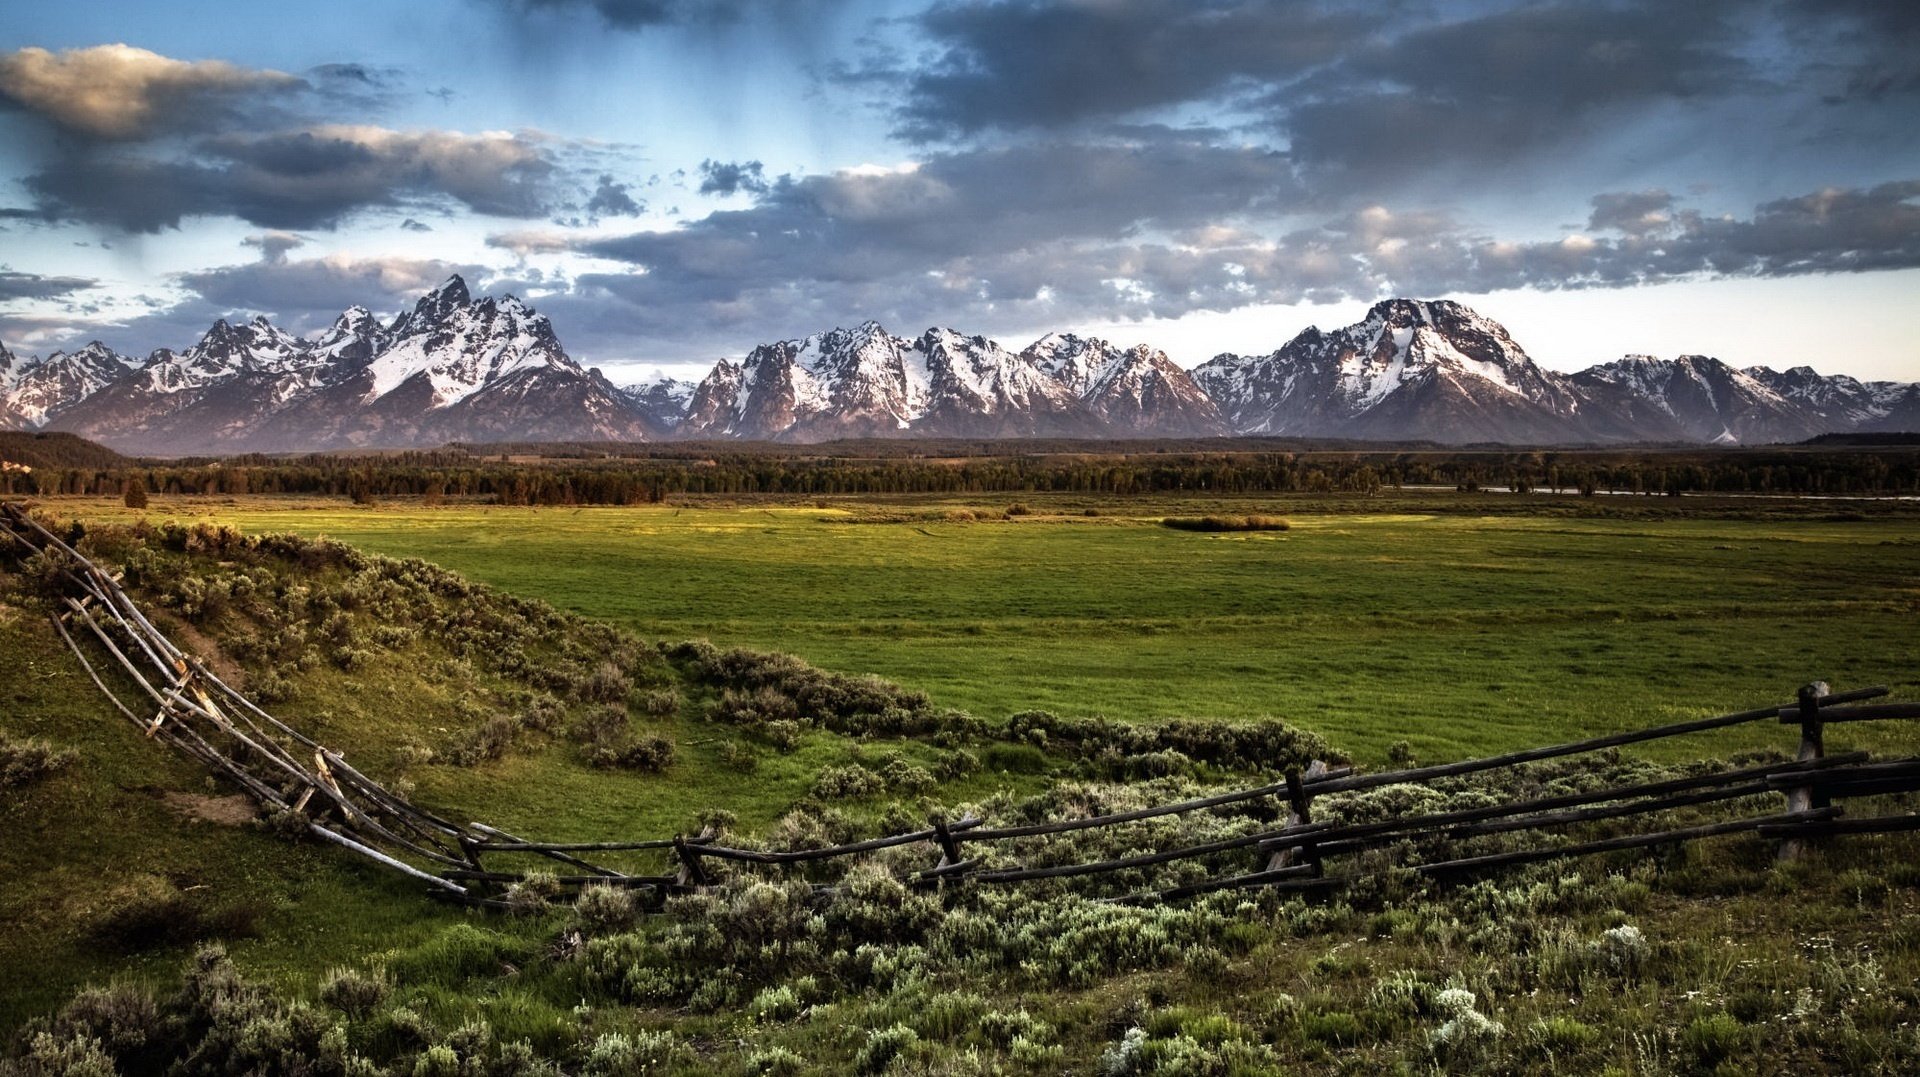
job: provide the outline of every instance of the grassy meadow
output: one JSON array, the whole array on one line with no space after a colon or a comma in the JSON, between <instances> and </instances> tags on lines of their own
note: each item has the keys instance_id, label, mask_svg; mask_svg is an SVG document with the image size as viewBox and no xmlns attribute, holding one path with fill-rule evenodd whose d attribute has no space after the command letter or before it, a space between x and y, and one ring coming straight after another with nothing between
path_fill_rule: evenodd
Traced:
<instances>
[{"instance_id":1,"label":"grassy meadow","mask_svg":"<svg viewBox=\"0 0 1920 1077\"><path fill-rule=\"evenodd\" d=\"M968 811L1010 822L1137 807L1263 780L1265 757L1228 768L1139 754L1172 770L1128 772L1056 741L1015 743L998 721L1027 707L1129 720L1282 718L1373 767L1401 740L1430 762L1760 704L1815 676L1920 697L1911 657L1920 580L1920 521L1895 511L1755 513L1733 502L1602 504L1437 494L1370 501L886 500L545 509L255 498L155 498L145 517L334 538L371 552L434 561L498 592L405 564L348 565L321 544L248 544L95 526L90 535L177 637L219 651L274 710L431 807L543 837L584 839L690 832L723 808L746 841L848 840ZM388 871L216 812L230 792L113 716L50 627L32 566L0 567L0 753L43 742L64 761L0 784L0 974L0 1022L0 1073L163 1072L169 1056L199 1059L181 1072L454 1074L1009 1074L1914 1072L1920 1047L1920 865L1913 834L1847 839L1810 861L1779 864L1771 840L1744 837L1535 865L1451 886L1416 886L1390 859L1359 861L1350 893L1321 903L1258 890L1135 909L1097 903L1068 885L909 891L891 877L926 866L928 850L902 846L816 895L801 874L752 870L645 918L603 897L497 915L439 904ZM991 721L961 741L805 724L784 739L739 713L750 683L665 640L791 652L826 670L877 674ZM1316 817L1359 819L1689 774L1688 761L1793 746L1792 730L1760 722L1711 736L1419 791L1400 786L1316 802ZM1258 804L1246 815L1198 813L1008 853L1080 862L1187 844L1269 824ZM673 761L658 769L593 766L581 732L610 707L630 733L668 737ZM1912 723L1866 723L1830 729L1828 747L1914 755ZM1216 512L1285 516L1288 530L1196 532L1161 526L1162 517ZM49 512L101 524L135 519L118 501L52 499ZM1770 793L1667 816L1676 827L1775 807ZM852 794L828 789L828 777L857 769L922 777ZM595 688L603 660L624 671L610 696ZM1238 850L1195 871L1246 870ZM480 736L510 718L503 743L483 752ZM593 620L560 617L513 596L540 599Z\"/></svg>"},{"instance_id":2,"label":"grassy meadow","mask_svg":"<svg viewBox=\"0 0 1920 1077\"><path fill-rule=\"evenodd\" d=\"M1489 514L1463 513L1450 493L1370 509L1364 500L1302 514L1280 499L1235 508L1289 517L1290 531L1204 534L1157 526L1179 503L1026 500L1033 512L1005 518L1010 499L556 508L157 498L148 515L330 537L390 556L424 558L505 590L619 624L650 640L708 638L721 645L788 651L828 670L875 673L992 720L1028 708L1147 721L1176 716L1241 720L1272 715L1321 734L1362 761L1377 762L1402 738L1424 759L1456 758L1785 699L1806 679L1919 689L1913 615L1920 600L1920 519L1749 519L1697 515L1584 517L1513 514L1509 499L1488 499ZM1748 727L1713 750L1776 745L1777 731ZM117 504L74 504L100 518L126 515ZM1668 744L1652 751L1697 755L1700 745Z\"/></svg>"}]
</instances>

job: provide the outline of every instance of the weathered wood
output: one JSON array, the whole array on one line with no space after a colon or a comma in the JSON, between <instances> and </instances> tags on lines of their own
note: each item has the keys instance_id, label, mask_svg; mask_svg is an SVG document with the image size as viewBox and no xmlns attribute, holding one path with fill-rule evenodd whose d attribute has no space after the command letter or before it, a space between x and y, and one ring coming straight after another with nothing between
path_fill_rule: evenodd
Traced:
<instances>
[{"instance_id":1,"label":"weathered wood","mask_svg":"<svg viewBox=\"0 0 1920 1077\"><path fill-rule=\"evenodd\" d=\"M1114 904L1146 904L1174 900L1229 889L1265 888L1279 891L1298 890L1331 890L1345 887L1347 880L1336 877L1314 877L1306 874L1308 868L1305 864L1298 866L1210 880L1157 891L1110 899Z\"/></svg>"},{"instance_id":2,"label":"weathered wood","mask_svg":"<svg viewBox=\"0 0 1920 1077\"><path fill-rule=\"evenodd\" d=\"M680 866L680 871L676 879L676 885L686 888L695 888L707 886L710 881L699 860L701 854L698 847L677 834L674 839L674 849L677 862Z\"/></svg>"},{"instance_id":3,"label":"weathered wood","mask_svg":"<svg viewBox=\"0 0 1920 1077\"><path fill-rule=\"evenodd\" d=\"M1538 798L1476 808L1399 817L1367 823L1341 824L1316 836L1324 854L1349 852L1381 842L1364 840L1385 837L1392 841L1409 832L1434 830L1482 821L1529 815L1590 804L1665 796L1690 790L1740 784L1777 774L1792 774L1867 760L1867 752L1855 752L1812 761L1768 764L1717 773ZM1274 839L1275 844L1288 840L1284 835Z\"/></svg>"},{"instance_id":4,"label":"weathered wood","mask_svg":"<svg viewBox=\"0 0 1920 1077\"><path fill-rule=\"evenodd\" d=\"M1631 731L1478 759L1411 769L1332 779L1317 785L1316 795L1372 788L1386 785L1425 782L1440 778L1453 777L1553 758L1592 752L1614 747L1706 731L1776 717L1779 707L1766 707L1752 710Z\"/></svg>"},{"instance_id":5,"label":"weathered wood","mask_svg":"<svg viewBox=\"0 0 1920 1077\"><path fill-rule=\"evenodd\" d=\"M1920 813L1873 817L1817 820L1804 823L1790 823L1765 826L1759 830L1766 837L1829 836L1909 831L1920 830Z\"/></svg>"},{"instance_id":6,"label":"weathered wood","mask_svg":"<svg viewBox=\"0 0 1920 1077\"><path fill-rule=\"evenodd\" d=\"M1224 851L1252 846L1273 840L1277 831L1263 831L1151 853L1122 858L1041 868L1018 868L974 873L971 878L981 882L997 883L1104 873L1198 857Z\"/></svg>"},{"instance_id":7,"label":"weathered wood","mask_svg":"<svg viewBox=\"0 0 1920 1077\"><path fill-rule=\"evenodd\" d=\"M553 850L527 850L533 855L539 855L559 862L586 869L594 875L603 878L620 878L631 877L622 872L600 866L586 860ZM518 841L515 836L491 827L475 823L473 828L489 835L495 835L510 841ZM477 868L477 842L463 843L463 847L474 853Z\"/></svg>"},{"instance_id":8,"label":"weathered wood","mask_svg":"<svg viewBox=\"0 0 1920 1077\"><path fill-rule=\"evenodd\" d=\"M1815 704L1822 709L1883 697L1890 694L1890 687L1883 685L1879 685L1837 693L1830 693L1817 699ZM1778 713L1784 724L1794 724L1798 722L1801 714L1801 704L1797 698L1795 703L1779 708Z\"/></svg>"},{"instance_id":9,"label":"weathered wood","mask_svg":"<svg viewBox=\"0 0 1920 1077\"><path fill-rule=\"evenodd\" d=\"M701 848L700 855L722 859L767 864L787 864L834 858L851 854L934 840L937 831L930 829L891 835L864 841L810 850L775 851L743 849L708 845ZM957 841L964 832L980 826L982 821L969 817L947 825L948 834Z\"/></svg>"},{"instance_id":10,"label":"weathered wood","mask_svg":"<svg viewBox=\"0 0 1920 1077\"><path fill-rule=\"evenodd\" d=\"M982 828L964 837L964 841L993 841L1009 838L1053 834L1108 826L1174 814L1178 814L1276 795L1287 789L1283 781L1253 788L1130 811L1057 822L996 828ZM1352 774L1352 767L1338 767L1328 771L1325 781L1329 782Z\"/></svg>"},{"instance_id":11,"label":"weathered wood","mask_svg":"<svg viewBox=\"0 0 1920 1077\"><path fill-rule=\"evenodd\" d=\"M1890 703L1855 707L1835 708L1819 707L1816 713L1817 720L1825 724L1873 720L1920 719L1920 704L1908 703ZM1781 724L1794 724L1801 719L1783 719Z\"/></svg>"},{"instance_id":12,"label":"weathered wood","mask_svg":"<svg viewBox=\"0 0 1920 1077\"><path fill-rule=\"evenodd\" d=\"M680 875L612 875L589 874L585 875L560 875L551 877L553 881L562 886L581 887L592 885L606 885L625 888L638 887L673 886L681 883ZM525 881L533 873L492 871L466 868L449 868L439 872L440 877L459 880L512 883Z\"/></svg>"},{"instance_id":13,"label":"weathered wood","mask_svg":"<svg viewBox=\"0 0 1920 1077\"><path fill-rule=\"evenodd\" d=\"M1413 870L1430 875L1467 872L1561 858L1689 841L1707 837L1756 830L1766 826L1830 819L1838 809L1826 808L1771 816L1735 820L1652 833L1629 835L1549 848L1514 851L1415 865Z\"/></svg>"},{"instance_id":14,"label":"weathered wood","mask_svg":"<svg viewBox=\"0 0 1920 1077\"><path fill-rule=\"evenodd\" d=\"M1819 758L1824 754L1822 700L1832 694L1826 681L1818 681L1802 686L1798 692L1798 703L1801 738L1797 758L1802 761ZM1827 799L1810 784L1802 784L1786 790L1786 804L1789 814L1827 805ZM1806 840L1795 838L1783 843L1777 854L1781 860L1795 860L1803 858L1811 847Z\"/></svg>"}]
</instances>

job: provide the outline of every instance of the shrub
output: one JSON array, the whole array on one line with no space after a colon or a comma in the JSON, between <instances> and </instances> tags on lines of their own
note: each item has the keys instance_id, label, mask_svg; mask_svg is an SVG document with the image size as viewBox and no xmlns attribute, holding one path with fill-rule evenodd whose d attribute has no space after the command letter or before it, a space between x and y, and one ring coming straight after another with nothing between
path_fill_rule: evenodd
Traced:
<instances>
[{"instance_id":1,"label":"shrub","mask_svg":"<svg viewBox=\"0 0 1920 1077\"><path fill-rule=\"evenodd\" d=\"M574 723L569 733L577 742L593 747L607 747L623 741L628 733L629 719L623 706L605 705L591 708Z\"/></svg>"},{"instance_id":2,"label":"shrub","mask_svg":"<svg viewBox=\"0 0 1920 1077\"><path fill-rule=\"evenodd\" d=\"M1162 526L1174 529L1199 532L1285 531L1290 529L1290 523L1282 518L1258 515L1239 516L1225 515L1208 515L1201 517L1168 517L1161 520Z\"/></svg>"},{"instance_id":3,"label":"shrub","mask_svg":"<svg viewBox=\"0 0 1920 1077\"><path fill-rule=\"evenodd\" d=\"M878 1074L884 1072L896 1058L919 1043L921 1037L911 1028L901 1023L888 1028L869 1032L867 1040L854 1058L854 1072L861 1074Z\"/></svg>"},{"instance_id":4,"label":"shrub","mask_svg":"<svg viewBox=\"0 0 1920 1077\"><path fill-rule=\"evenodd\" d=\"M806 1060L798 1054L784 1047L772 1046L756 1052L748 1057L746 1065L749 1072L764 1077L794 1077L806 1070Z\"/></svg>"},{"instance_id":5,"label":"shrub","mask_svg":"<svg viewBox=\"0 0 1920 1077\"><path fill-rule=\"evenodd\" d=\"M17 741L0 732L0 789L22 788L43 780L73 762L77 755L72 749L58 750L45 741L35 738Z\"/></svg>"},{"instance_id":6,"label":"shrub","mask_svg":"<svg viewBox=\"0 0 1920 1077\"><path fill-rule=\"evenodd\" d=\"M510 911L517 915L532 915L546 911L550 906L551 899L559 894L560 886L556 876L548 871L529 872L520 880L507 885L504 897Z\"/></svg>"},{"instance_id":7,"label":"shrub","mask_svg":"<svg viewBox=\"0 0 1920 1077\"><path fill-rule=\"evenodd\" d=\"M512 747L520 730L520 722L511 715L498 714L491 717L449 748L445 758L453 765L467 767L500 758Z\"/></svg>"},{"instance_id":8,"label":"shrub","mask_svg":"<svg viewBox=\"0 0 1920 1077\"><path fill-rule=\"evenodd\" d=\"M576 899L574 907L576 917L580 924L594 934L610 933L630 927L637 913L637 903L634 893L628 888L601 884L585 886Z\"/></svg>"},{"instance_id":9,"label":"shrub","mask_svg":"<svg viewBox=\"0 0 1920 1077\"><path fill-rule=\"evenodd\" d=\"M868 796L881 791L887 785L881 776L856 763L826 768L821 772L811 790L813 796L823 799L850 799Z\"/></svg>"},{"instance_id":10,"label":"shrub","mask_svg":"<svg viewBox=\"0 0 1920 1077\"><path fill-rule=\"evenodd\" d=\"M90 987L81 991L59 1012L53 1023L53 1031L59 1039L67 1041L84 1040L95 1042L124 1065L132 1056L157 1044L165 1033L165 1027L154 998L145 989L129 984L118 984L108 987Z\"/></svg>"},{"instance_id":11,"label":"shrub","mask_svg":"<svg viewBox=\"0 0 1920 1077\"><path fill-rule=\"evenodd\" d=\"M148 491L144 479L137 475L127 481L123 495L123 502L125 507L133 509L146 509L149 505Z\"/></svg>"},{"instance_id":12,"label":"shrub","mask_svg":"<svg viewBox=\"0 0 1920 1077\"><path fill-rule=\"evenodd\" d=\"M1681 1032L1681 1043L1703 1069L1710 1069L1733 1056L1749 1043L1750 1036L1748 1030L1739 1020L1727 1013L1714 1013L1693 1019Z\"/></svg>"},{"instance_id":13,"label":"shrub","mask_svg":"<svg viewBox=\"0 0 1920 1077\"><path fill-rule=\"evenodd\" d=\"M798 1016L803 1008L799 996L791 986L781 985L763 990L748 1003L746 1010L748 1016L757 1021L786 1021Z\"/></svg>"},{"instance_id":14,"label":"shrub","mask_svg":"<svg viewBox=\"0 0 1920 1077\"><path fill-rule=\"evenodd\" d=\"M885 764L880 773L880 778L888 789L908 793L924 791L936 784L933 774L924 768L896 757Z\"/></svg>"},{"instance_id":15,"label":"shrub","mask_svg":"<svg viewBox=\"0 0 1920 1077\"><path fill-rule=\"evenodd\" d=\"M640 698L640 705L643 712L653 716L662 717L674 715L680 710L682 703L681 695L676 689L669 687L649 690Z\"/></svg>"},{"instance_id":16,"label":"shrub","mask_svg":"<svg viewBox=\"0 0 1920 1077\"><path fill-rule=\"evenodd\" d=\"M1429 1046L1444 1066L1465 1068L1474 1065L1505 1031L1504 1026L1480 1013L1475 1008L1476 999L1472 992L1458 988L1450 988L1439 993L1435 998L1435 1007L1448 1016L1448 1020L1430 1034Z\"/></svg>"},{"instance_id":17,"label":"shrub","mask_svg":"<svg viewBox=\"0 0 1920 1077\"><path fill-rule=\"evenodd\" d=\"M591 673L576 683L575 694L584 702L615 704L624 704L632 690L631 683L617 664L610 662L603 662Z\"/></svg>"},{"instance_id":18,"label":"shrub","mask_svg":"<svg viewBox=\"0 0 1920 1077\"><path fill-rule=\"evenodd\" d=\"M587 1077L637 1077L648 1074L664 1074L674 1072L685 1053L671 1032L642 1032L630 1036L620 1033L611 1033L600 1036L589 1046L581 1073Z\"/></svg>"},{"instance_id":19,"label":"shrub","mask_svg":"<svg viewBox=\"0 0 1920 1077\"><path fill-rule=\"evenodd\" d=\"M671 739L658 735L649 735L625 744L601 744L590 749L587 755L588 762L595 766L610 767L656 773L668 768L675 755L675 745Z\"/></svg>"},{"instance_id":20,"label":"shrub","mask_svg":"<svg viewBox=\"0 0 1920 1077\"><path fill-rule=\"evenodd\" d=\"M721 762L730 767L743 773L751 774L757 770L760 761L759 754L749 746L738 742L728 741L721 745L718 752Z\"/></svg>"},{"instance_id":21,"label":"shrub","mask_svg":"<svg viewBox=\"0 0 1920 1077\"><path fill-rule=\"evenodd\" d=\"M369 975L343 966L327 972L320 986L319 997L326 1004L355 1019L363 1019L375 1011L385 1000L390 992L390 986L383 975Z\"/></svg>"}]
</instances>

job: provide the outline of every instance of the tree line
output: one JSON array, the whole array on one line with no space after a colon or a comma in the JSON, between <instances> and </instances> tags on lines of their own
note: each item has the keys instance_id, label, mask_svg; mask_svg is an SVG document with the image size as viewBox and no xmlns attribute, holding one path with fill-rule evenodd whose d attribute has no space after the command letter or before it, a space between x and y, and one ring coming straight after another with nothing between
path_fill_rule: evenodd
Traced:
<instances>
[{"instance_id":1,"label":"tree line","mask_svg":"<svg viewBox=\"0 0 1920 1077\"><path fill-rule=\"evenodd\" d=\"M1119 496L1158 494L1215 495L1306 493L1370 493L1412 487L1578 493L1920 495L1920 450L1881 451L1497 452L1307 452L1009 455L938 459L737 454L711 457L516 459L443 451L366 456L240 457L218 461L46 467L0 472L0 494L122 496L134 485L154 494L345 496L361 502L384 498L479 500L508 505L640 505L679 495L1068 494Z\"/></svg>"}]
</instances>

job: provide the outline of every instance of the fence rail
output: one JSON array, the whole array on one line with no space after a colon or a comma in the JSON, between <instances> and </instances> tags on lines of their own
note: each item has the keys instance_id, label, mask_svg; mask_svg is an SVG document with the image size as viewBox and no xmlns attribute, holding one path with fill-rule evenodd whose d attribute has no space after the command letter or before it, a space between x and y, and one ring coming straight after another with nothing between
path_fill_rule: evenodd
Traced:
<instances>
[{"instance_id":1,"label":"fence rail","mask_svg":"<svg viewBox=\"0 0 1920 1077\"><path fill-rule=\"evenodd\" d=\"M1813 843L1840 836L1920 829L1920 813L1847 816L1836 802L1920 791L1920 757L1873 761L1865 751L1826 755L1823 728L1829 723L1920 718L1920 703L1866 703L1889 694L1885 686L1830 693L1823 682L1806 685L1794 702L1450 763L1369 774L1318 763L1262 785L1124 812L1001 826L977 818L935 819L924 829L818 848L778 850L726 846L714 832L637 840L554 842L530 840L481 823L458 824L410 802L352 767L343 756L258 707L154 626L117 580L18 504L0 504L0 533L21 555L42 554L65 587L52 622L96 687L130 723L244 790L264 810L294 820L313 835L428 885L433 896L489 907L503 907L505 888L529 878L528 871L488 869L485 857L535 856L574 870L552 877L565 888L605 885L646 889L657 899L714 885L729 870L802 865L927 844L937 862L903 878L918 886L997 885L1102 876L1251 849L1254 869L1106 900L1139 904L1249 887L1308 892L1337 890L1350 878L1328 872L1328 861L1418 838L1435 839L1443 846L1490 834L1529 833L1552 838L1567 828L1755 797L1784 796L1784 811L1503 851L1406 862L1425 877L1446 878L1534 862L1748 833L1782 841L1781 856L1802 856ZM1354 823L1313 821L1314 801L1329 795L1447 779L1761 721L1800 726L1797 759L1686 777ZM996 864L967 848L1020 850L1027 839L1109 828L1264 800L1282 812L1282 825L1180 846L1083 863ZM629 873L581 854L667 852L672 872ZM100 676L97 664L117 665L148 702L137 712Z\"/></svg>"}]
</instances>

